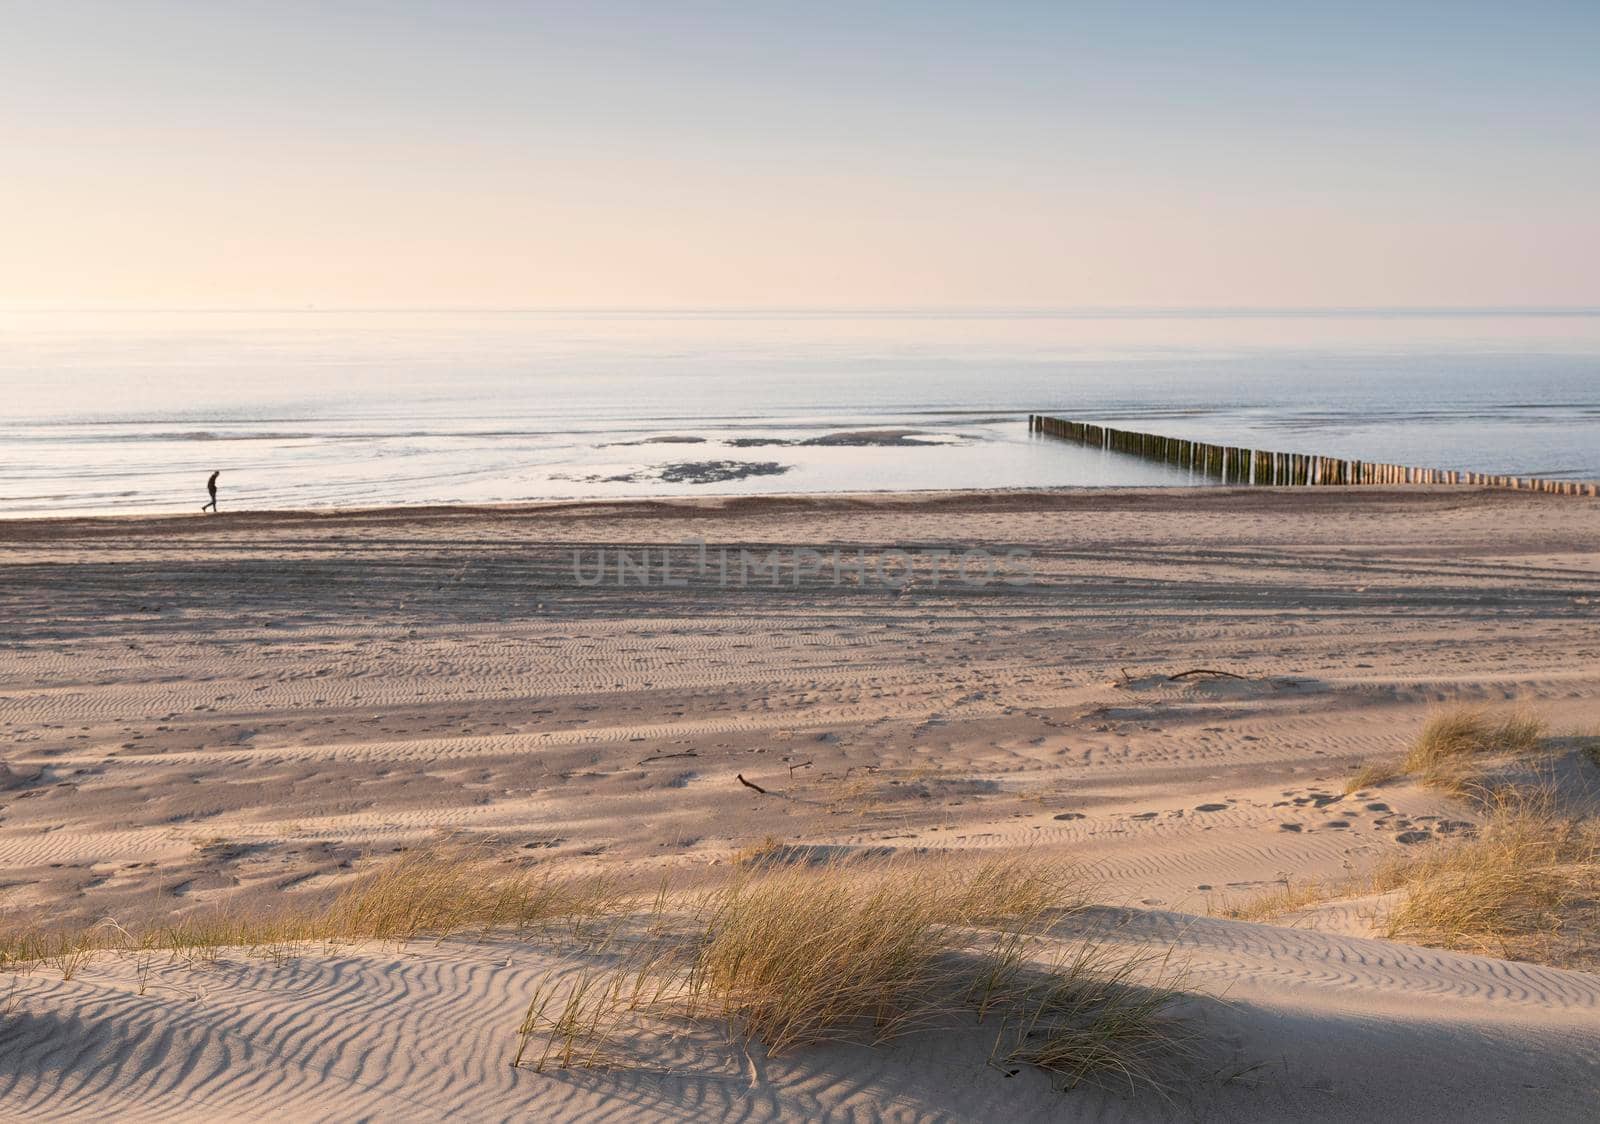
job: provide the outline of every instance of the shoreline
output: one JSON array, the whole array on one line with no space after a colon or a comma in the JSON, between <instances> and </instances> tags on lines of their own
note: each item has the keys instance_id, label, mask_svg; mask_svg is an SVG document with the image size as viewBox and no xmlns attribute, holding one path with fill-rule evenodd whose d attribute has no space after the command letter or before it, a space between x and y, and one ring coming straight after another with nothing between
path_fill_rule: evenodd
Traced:
<instances>
[{"instance_id":1,"label":"shoreline","mask_svg":"<svg viewBox=\"0 0 1600 1124\"><path fill-rule=\"evenodd\" d=\"M1480 496L1487 500L1504 497L1516 500L1586 498L1470 484L1281 486L1216 484L1208 485L1097 486L1087 485L1030 488L910 489L813 492L742 493L507 501L503 503L395 504L349 507L228 510L215 514L192 512L147 512L0 516L0 541L5 541L7 529L72 525L188 524L197 521L237 524L247 522L502 517L539 514L596 512L617 509L643 511L723 511L742 506L768 506L776 510L867 510L875 507L900 509L956 503L1016 502L1022 500L1084 501L1174 498L1220 502L1222 497L1257 496L1320 502L1349 502L1350 498L1394 499Z\"/></svg>"}]
</instances>

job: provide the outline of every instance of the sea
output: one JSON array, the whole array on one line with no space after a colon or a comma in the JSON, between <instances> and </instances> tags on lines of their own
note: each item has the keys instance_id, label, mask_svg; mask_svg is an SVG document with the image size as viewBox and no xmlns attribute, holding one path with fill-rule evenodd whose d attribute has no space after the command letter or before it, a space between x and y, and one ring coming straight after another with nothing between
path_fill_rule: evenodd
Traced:
<instances>
[{"instance_id":1,"label":"sea","mask_svg":"<svg viewBox=\"0 0 1600 1124\"><path fill-rule=\"evenodd\" d=\"M218 471L221 512L689 495L1187 485L1206 482L1162 465L1028 434L1026 415L1040 413L1225 444L1422 466L1571 479L1600 479L1600 309L1293 309L732 310L20 310L0 311L0 517L199 512L212 471Z\"/></svg>"}]
</instances>

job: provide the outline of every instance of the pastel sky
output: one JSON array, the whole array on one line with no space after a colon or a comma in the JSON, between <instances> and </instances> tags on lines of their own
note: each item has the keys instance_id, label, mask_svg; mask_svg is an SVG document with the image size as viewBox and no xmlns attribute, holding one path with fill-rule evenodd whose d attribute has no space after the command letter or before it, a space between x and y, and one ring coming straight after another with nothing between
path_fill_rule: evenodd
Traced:
<instances>
[{"instance_id":1,"label":"pastel sky","mask_svg":"<svg viewBox=\"0 0 1600 1124\"><path fill-rule=\"evenodd\" d=\"M1600 305L1600 2L1169 3L598 0L504 3L487 0L0 0L0 302L10 305L676 307Z\"/></svg>"}]
</instances>

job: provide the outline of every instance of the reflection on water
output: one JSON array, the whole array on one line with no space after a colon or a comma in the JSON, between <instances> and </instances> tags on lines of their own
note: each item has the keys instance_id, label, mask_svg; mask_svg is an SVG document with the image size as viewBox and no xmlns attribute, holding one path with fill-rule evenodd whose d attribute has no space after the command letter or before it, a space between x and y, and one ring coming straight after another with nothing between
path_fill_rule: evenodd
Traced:
<instances>
[{"instance_id":1,"label":"reflection on water","mask_svg":"<svg viewBox=\"0 0 1600 1124\"><path fill-rule=\"evenodd\" d=\"M199 509L206 473L221 468L223 508L500 501L573 496L1187 483L1187 477L1135 459L1027 438L1024 415L1035 411L1182 437L1346 457L1529 475L1600 477L1600 313L1152 312L873 313L184 312L0 313L0 514Z\"/></svg>"}]
</instances>

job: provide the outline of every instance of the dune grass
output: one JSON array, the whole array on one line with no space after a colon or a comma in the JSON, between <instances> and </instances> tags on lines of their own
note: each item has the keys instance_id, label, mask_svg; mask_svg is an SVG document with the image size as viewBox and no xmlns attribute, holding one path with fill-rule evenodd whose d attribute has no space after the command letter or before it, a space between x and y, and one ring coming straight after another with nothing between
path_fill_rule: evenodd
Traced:
<instances>
[{"instance_id":1,"label":"dune grass","mask_svg":"<svg viewBox=\"0 0 1600 1124\"><path fill-rule=\"evenodd\" d=\"M1363 764L1344 786L1343 792L1346 796L1365 789L1378 787L1405 776L1404 771L1397 762L1369 762Z\"/></svg>"},{"instance_id":2,"label":"dune grass","mask_svg":"<svg viewBox=\"0 0 1600 1124\"><path fill-rule=\"evenodd\" d=\"M653 894L625 892L614 878L560 874L498 860L486 850L441 848L406 853L358 879L324 903L197 913L134 927L109 919L74 929L23 928L0 932L0 968L17 971L45 968L72 980L102 954L132 958L141 995L162 958L198 968L239 953L281 958L314 954L339 943L489 936L530 938L572 956L534 987L517 1030L513 1066L635 1064L656 1040L688 1028L724 1027L731 1041L758 1042L772 1055L827 1041L881 1042L914 1031L993 1020L993 1061L1034 1065L1073 1083L1102 1074L1160 1085L1157 1063L1182 1047L1167 1015L1180 976L1161 955L1084 935L1058 939L1047 932L1082 905L1073 871L1017 856L978 860L943 855L878 861L785 862L797 849L765 846L711 886L673 895L665 882Z\"/></svg>"},{"instance_id":3,"label":"dune grass","mask_svg":"<svg viewBox=\"0 0 1600 1124\"><path fill-rule=\"evenodd\" d=\"M1218 915L1235 920L1260 921L1270 919L1329 900L1339 895L1339 888L1325 881L1311 880L1294 883L1286 878L1280 885L1256 895L1227 905L1218 911Z\"/></svg>"},{"instance_id":4,"label":"dune grass","mask_svg":"<svg viewBox=\"0 0 1600 1124\"><path fill-rule=\"evenodd\" d=\"M1600 823L1557 816L1546 794L1506 791L1493 794L1494 804L1481 830L1473 837L1398 859L1380 868L1373 877L1374 890L1402 890L1399 901L1383 920L1383 934L1392 939L1513 958L1547 961L1561 959L1558 950L1590 940L1600 919Z\"/></svg>"},{"instance_id":5,"label":"dune grass","mask_svg":"<svg viewBox=\"0 0 1600 1124\"><path fill-rule=\"evenodd\" d=\"M1064 1078L1068 1088L1088 1078L1115 1077L1132 1088L1142 1082L1161 1087L1161 1065L1187 1052L1187 1040L1174 1024L1169 1007L1181 997L1182 972L1171 965L1171 951L1130 954L1119 947L1088 940L1058 954L1044 968L1026 979L1005 1005L994 1060L1028 1064Z\"/></svg>"},{"instance_id":6,"label":"dune grass","mask_svg":"<svg viewBox=\"0 0 1600 1124\"><path fill-rule=\"evenodd\" d=\"M545 869L519 868L495 861L485 850L476 848L460 856L429 850L408 854L388 864L340 894L319 920L317 936L348 939L410 940L420 936L443 937L472 931L511 930L519 932L549 924L609 916L615 913L624 896L616 880L602 876L557 875Z\"/></svg>"},{"instance_id":7,"label":"dune grass","mask_svg":"<svg viewBox=\"0 0 1600 1124\"><path fill-rule=\"evenodd\" d=\"M846 865L773 870L732 881L713 895L703 923L705 936L688 982L687 999L692 1013L703 1004L721 1017L739 1021L743 1033L764 1043L772 1053L871 1025L873 1035L894 1036L906 1022L925 1015L925 992L945 971L940 958L971 943L965 927L986 924L1036 926L1049 910L1068 906L1066 874L1022 859L1000 859L952 869L953 864L891 863L865 871Z\"/></svg>"},{"instance_id":8,"label":"dune grass","mask_svg":"<svg viewBox=\"0 0 1600 1124\"><path fill-rule=\"evenodd\" d=\"M1476 794L1485 807L1482 825L1471 835L1436 842L1382 864L1367 877L1283 887L1222 909L1221 915L1242 920L1270 920L1300 908L1342 898L1370 894L1391 895L1373 904L1379 934L1414 944L1587 969L1600 966L1600 821L1559 815L1553 793L1544 788L1502 787L1480 789Z\"/></svg>"},{"instance_id":9,"label":"dune grass","mask_svg":"<svg viewBox=\"0 0 1600 1124\"><path fill-rule=\"evenodd\" d=\"M943 860L929 865L897 861L872 868L844 865L759 870L741 874L701 899L692 941L648 944L619 964L548 977L533 991L520 1027L515 1065L629 1065L629 1051L666 1025L715 1026L774 1055L824 1041L881 1043L908 1033L993 1020L992 1062L1034 1065L1073 1083L1105 1075L1160 1085L1159 1062L1182 1049L1168 1012L1180 975L1163 957L1090 937L1058 942L1044 932L1075 904L1062 873L1014 859L969 865Z\"/></svg>"},{"instance_id":10,"label":"dune grass","mask_svg":"<svg viewBox=\"0 0 1600 1124\"><path fill-rule=\"evenodd\" d=\"M1559 813L1555 781L1516 783L1492 771L1496 762L1526 761L1549 747L1547 722L1526 710L1493 711L1477 707L1459 707L1432 714L1401 760L1368 764L1350 779L1347 794L1401 777L1412 777L1477 803L1482 822L1475 834L1440 841L1382 864L1367 881L1279 890L1227 909L1226 916L1254 919L1271 918L1318 901L1365 893L1391 894L1393 901L1377 907L1379 931L1389 938L1426 945L1550 963L1600 964L1600 822ZM1583 750L1600 765L1600 750L1589 744Z\"/></svg>"},{"instance_id":11,"label":"dune grass","mask_svg":"<svg viewBox=\"0 0 1600 1124\"><path fill-rule=\"evenodd\" d=\"M885 1036L894 1033L899 1020L912 1016L920 990L939 957L953 944L955 904L925 873L907 873L902 877L878 877L865 884L847 870L793 868L735 882L719 894L705 924L705 940L687 981L686 998L691 1015L703 1006L720 1017L739 1020L747 1036L762 1041L773 1054L868 1022Z\"/></svg>"},{"instance_id":12,"label":"dune grass","mask_svg":"<svg viewBox=\"0 0 1600 1124\"><path fill-rule=\"evenodd\" d=\"M1430 717L1400 766L1406 774L1421 776L1425 781L1449 780L1464 762L1489 756L1526 754L1539 750L1548 725L1540 718L1528 712L1519 710L1498 714L1475 708L1455 708Z\"/></svg>"},{"instance_id":13,"label":"dune grass","mask_svg":"<svg viewBox=\"0 0 1600 1124\"><path fill-rule=\"evenodd\" d=\"M274 908L237 907L200 911L147 923L123 923L111 918L73 929L31 925L0 930L0 971L49 966L69 979L102 952L166 953L194 964L213 962L225 948L278 957L317 943L362 940L409 940L495 930L516 931L607 916L614 911L620 893L614 881L600 876L568 876L496 862L483 848L439 848L410 852L355 880L328 904L282 904Z\"/></svg>"},{"instance_id":14,"label":"dune grass","mask_svg":"<svg viewBox=\"0 0 1600 1124\"><path fill-rule=\"evenodd\" d=\"M1549 728L1542 718L1522 709L1497 712L1478 707L1457 707L1432 714L1400 762L1368 762L1345 784L1346 795L1405 777L1417 777L1425 783L1463 793L1471 789L1476 781L1474 762L1491 757L1531 755L1540 749Z\"/></svg>"}]
</instances>

